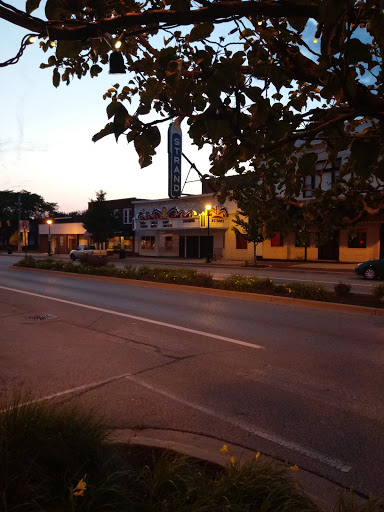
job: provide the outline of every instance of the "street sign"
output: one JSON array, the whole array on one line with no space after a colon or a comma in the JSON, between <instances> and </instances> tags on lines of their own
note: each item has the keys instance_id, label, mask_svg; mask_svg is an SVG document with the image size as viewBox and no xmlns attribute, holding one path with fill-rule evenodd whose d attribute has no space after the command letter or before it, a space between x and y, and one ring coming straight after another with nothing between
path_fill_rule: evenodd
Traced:
<instances>
[{"instance_id":1,"label":"street sign","mask_svg":"<svg viewBox=\"0 0 384 512\"><path fill-rule=\"evenodd\" d=\"M168 194L170 198L175 199L180 197L181 193L181 168L182 146L182 135L180 125L179 123L174 122L170 124L168 131Z\"/></svg>"},{"instance_id":2,"label":"street sign","mask_svg":"<svg viewBox=\"0 0 384 512\"><path fill-rule=\"evenodd\" d=\"M29 231L29 221L27 220L20 220L19 226L20 228L20 230L27 231Z\"/></svg>"}]
</instances>

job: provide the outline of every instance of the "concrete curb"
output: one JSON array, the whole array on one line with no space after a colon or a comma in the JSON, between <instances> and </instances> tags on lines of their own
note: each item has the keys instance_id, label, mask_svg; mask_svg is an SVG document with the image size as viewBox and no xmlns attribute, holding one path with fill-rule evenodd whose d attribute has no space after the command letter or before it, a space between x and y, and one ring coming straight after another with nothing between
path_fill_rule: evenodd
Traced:
<instances>
[{"instance_id":1,"label":"concrete curb","mask_svg":"<svg viewBox=\"0 0 384 512\"><path fill-rule=\"evenodd\" d=\"M160 288L166 288L179 291L187 291L193 293L203 293L212 295L242 299L253 301L261 301L296 306L313 308L351 313L374 316L384 316L384 309L375 308L330 302L324 302L312 300L254 293L233 291L183 285L145 281L130 279L125 279L107 276L103 276L56 271L32 268L11 266L10 269L16 271L28 271L57 274L58 275L64 275L70 278L77 278L99 280L106 280L123 284L129 285L130 283L138 286Z\"/></svg>"},{"instance_id":2,"label":"concrete curb","mask_svg":"<svg viewBox=\"0 0 384 512\"><path fill-rule=\"evenodd\" d=\"M255 458L255 452L244 447L232 444L227 441L220 440L197 434L178 431L147 428L143 429L124 429L114 430L109 441L114 444L128 443L132 445L168 449L185 455L203 460L224 467L229 463L229 456L219 451L226 443L231 455L235 456L236 460L244 462ZM325 512L334 510L338 495L342 488L335 483L325 479L315 474L299 468L299 471L289 473L291 477L298 481L305 493ZM287 465L264 454L260 455L287 469Z\"/></svg>"}]
</instances>

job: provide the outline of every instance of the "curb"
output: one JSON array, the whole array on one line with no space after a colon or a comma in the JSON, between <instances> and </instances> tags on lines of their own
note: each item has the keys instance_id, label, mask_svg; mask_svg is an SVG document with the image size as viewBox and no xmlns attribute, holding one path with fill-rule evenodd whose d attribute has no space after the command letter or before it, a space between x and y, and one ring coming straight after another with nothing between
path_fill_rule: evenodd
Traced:
<instances>
[{"instance_id":1,"label":"curb","mask_svg":"<svg viewBox=\"0 0 384 512\"><path fill-rule=\"evenodd\" d=\"M339 311L343 312L374 316L384 316L384 309L373 308L365 306L357 306L353 305L294 298L263 294L216 289L167 283L163 283L130 279L124 279L115 277L73 273L25 267L18 267L12 266L8 269L16 271L28 271L46 273L47 272L58 275L64 275L71 278L77 278L99 280L105 280L128 285L132 283L137 286L160 288L166 288L181 291L186 291L194 293L205 293L211 295L221 296L247 300L252 301L259 301L296 306L309 307L326 310Z\"/></svg>"},{"instance_id":2,"label":"curb","mask_svg":"<svg viewBox=\"0 0 384 512\"><path fill-rule=\"evenodd\" d=\"M113 432L109 441L112 444L130 444L136 446L141 446L166 449L188 456L203 460L225 468L229 461L229 456L219 451L223 445L227 444L232 455L239 461L247 461L255 458L255 452L247 448L224 441L198 434L180 431L144 428L146 429L118 429ZM300 467L298 472L289 472L290 476L299 483L304 492L325 512L334 510L338 495L344 489L335 483L321 477ZM287 469L287 465L263 453L262 457L267 459Z\"/></svg>"}]
</instances>

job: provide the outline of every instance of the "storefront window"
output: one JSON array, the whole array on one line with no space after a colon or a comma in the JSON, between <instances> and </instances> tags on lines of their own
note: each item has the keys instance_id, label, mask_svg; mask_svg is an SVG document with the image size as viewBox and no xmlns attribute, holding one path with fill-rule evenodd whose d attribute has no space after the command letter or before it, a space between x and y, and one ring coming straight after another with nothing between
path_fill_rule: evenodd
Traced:
<instances>
[{"instance_id":1,"label":"storefront window","mask_svg":"<svg viewBox=\"0 0 384 512\"><path fill-rule=\"evenodd\" d=\"M348 242L348 248L366 248L367 238L367 232L365 231L357 231L349 233Z\"/></svg>"},{"instance_id":2,"label":"storefront window","mask_svg":"<svg viewBox=\"0 0 384 512\"><path fill-rule=\"evenodd\" d=\"M145 237L141 237L141 250L146 251L154 251L155 249L155 237L149 236L143 236Z\"/></svg>"},{"instance_id":3,"label":"storefront window","mask_svg":"<svg viewBox=\"0 0 384 512\"><path fill-rule=\"evenodd\" d=\"M172 251L172 236L166 236L165 239L165 250L168 251Z\"/></svg>"}]
</instances>

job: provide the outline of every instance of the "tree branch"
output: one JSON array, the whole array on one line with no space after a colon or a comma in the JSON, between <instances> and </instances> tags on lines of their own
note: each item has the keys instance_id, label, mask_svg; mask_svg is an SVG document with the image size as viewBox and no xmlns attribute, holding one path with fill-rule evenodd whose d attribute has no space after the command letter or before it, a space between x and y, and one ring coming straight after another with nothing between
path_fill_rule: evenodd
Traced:
<instances>
[{"instance_id":1,"label":"tree branch","mask_svg":"<svg viewBox=\"0 0 384 512\"><path fill-rule=\"evenodd\" d=\"M0 18L19 26L37 32L45 38L48 30L51 39L58 40L85 40L99 37L106 33L116 33L128 28L141 26L144 32L153 27L159 28L162 24L183 26L190 25L206 21L216 22L233 19L235 17L263 16L275 18L293 16L307 19L312 18L317 19L319 14L318 3L312 2L307 4L291 3L280 0L269 2L257 2L253 0L243 1L238 0L227 2L213 3L208 6L188 11L163 10L150 10L138 13L133 12L107 19L102 19L96 22L85 22L81 20L45 21L20 12L16 12L6 7L4 3L0 3Z\"/></svg>"}]
</instances>

